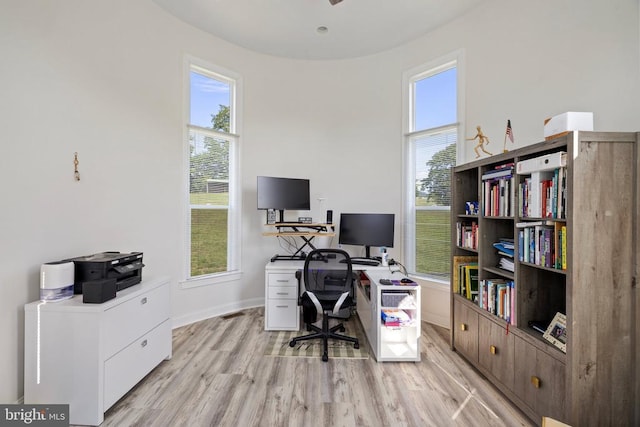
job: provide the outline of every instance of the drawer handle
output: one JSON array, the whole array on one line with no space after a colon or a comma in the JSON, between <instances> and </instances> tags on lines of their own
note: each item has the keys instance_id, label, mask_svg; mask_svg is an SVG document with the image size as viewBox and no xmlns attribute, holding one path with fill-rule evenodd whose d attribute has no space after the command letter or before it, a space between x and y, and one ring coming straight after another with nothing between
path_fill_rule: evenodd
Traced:
<instances>
[{"instance_id":1,"label":"drawer handle","mask_svg":"<svg viewBox=\"0 0 640 427\"><path fill-rule=\"evenodd\" d=\"M143 305L147 303L147 297L145 297L141 299L140 303Z\"/></svg>"},{"instance_id":2,"label":"drawer handle","mask_svg":"<svg viewBox=\"0 0 640 427\"><path fill-rule=\"evenodd\" d=\"M281 279L277 279L276 281L278 282L285 283L289 282L289 280Z\"/></svg>"},{"instance_id":3,"label":"drawer handle","mask_svg":"<svg viewBox=\"0 0 640 427\"><path fill-rule=\"evenodd\" d=\"M497 348L495 346L491 345L490 348L490 352L492 355L496 355L497 353Z\"/></svg>"},{"instance_id":4,"label":"drawer handle","mask_svg":"<svg viewBox=\"0 0 640 427\"><path fill-rule=\"evenodd\" d=\"M532 385L536 388L540 388L541 384L541 380L537 377L535 376L531 376L531 381Z\"/></svg>"},{"instance_id":5,"label":"drawer handle","mask_svg":"<svg viewBox=\"0 0 640 427\"><path fill-rule=\"evenodd\" d=\"M147 346L147 343L148 345L146 338L145 340L141 342L141 347L143 347L143 348Z\"/></svg>"},{"instance_id":6,"label":"drawer handle","mask_svg":"<svg viewBox=\"0 0 640 427\"><path fill-rule=\"evenodd\" d=\"M275 307L279 308L288 308L288 306L286 305L279 305Z\"/></svg>"},{"instance_id":7,"label":"drawer handle","mask_svg":"<svg viewBox=\"0 0 640 427\"><path fill-rule=\"evenodd\" d=\"M279 292L275 294L279 295L288 295L288 293L286 292Z\"/></svg>"},{"instance_id":8,"label":"drawer handle","mask_svg":"<svg viewBox=\"0 0 640 427\"><path fill-rule=\"evenodd\" d=\"M466 331L468 330L468 326L466 324L462 323L460 326L461 331Z\"/></svg>"}]
</instances>

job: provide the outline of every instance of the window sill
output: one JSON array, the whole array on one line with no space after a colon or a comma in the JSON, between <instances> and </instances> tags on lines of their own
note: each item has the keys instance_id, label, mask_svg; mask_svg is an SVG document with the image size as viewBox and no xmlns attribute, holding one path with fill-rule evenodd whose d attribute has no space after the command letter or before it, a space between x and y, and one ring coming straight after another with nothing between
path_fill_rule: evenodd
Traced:
<instances>
[{"instance_id":1,"label":"window sill","mask_svg":"<svg viewBox=\"0 0 640 427\"><path fill-rule=\"evenodd\" d=\"M450 285L450 281L448 280L421 275L417 275L413 274L415 275L408 275L411 277L415 280L419 280L423 282L427 282L432 284L435 285L439 285L447 287L451 286Z\"/></svg>"},{"instance_id":2,"label":"window sill","mask_svg":"<svg viewBox=\"0 0 640 427\"><path fill-rule=\"evenodd\" d=\"M188 279L179 283L180 289L186 289L204 286L209 286L236 281L240 280L242 276L242 271L233 271L222 273L214 274L202 277Z\"/></svg>"}]
</instances>

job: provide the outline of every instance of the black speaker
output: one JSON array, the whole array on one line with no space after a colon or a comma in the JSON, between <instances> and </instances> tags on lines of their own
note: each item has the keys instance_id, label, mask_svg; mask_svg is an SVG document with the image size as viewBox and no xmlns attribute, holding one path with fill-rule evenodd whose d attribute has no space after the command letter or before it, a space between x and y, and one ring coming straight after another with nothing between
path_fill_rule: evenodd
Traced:
<instances>
[{"instance_id":1,"label":"black speaker","mask_svg":"<svg viewBox=\"0 0 640 427\"><path fill-rule=\"evenodd\" d=\"M326 221L327 224L332 224L333 218L333 211L331 210L327 210L327 214Z\"/></svg>"},{"instance_id":2,"label":"black speaker","mask_svg":"<svg viewBox=\"0 0 640 427\"><path fill-rule=\"evenodd\" d=\"M92 281L84 282L82 284L83 303L93 303L98 304L103 303L116 297L116 278L111 279L101 279Z\"/></svg>"}]
</instances>

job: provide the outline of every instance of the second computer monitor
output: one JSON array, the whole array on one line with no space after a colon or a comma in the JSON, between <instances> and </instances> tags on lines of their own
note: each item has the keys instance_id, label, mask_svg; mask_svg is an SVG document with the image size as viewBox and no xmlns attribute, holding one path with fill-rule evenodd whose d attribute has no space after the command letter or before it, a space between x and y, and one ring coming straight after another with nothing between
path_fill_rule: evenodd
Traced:
<instances>
[{"instance_id":1,"label":"second computer monitor","mask_svg":"<svg viewBox=\"0 0 640 427\"><path fill-rule=\"evenodd\" d=\"M393 247L394 235L394 226L395 214L367 213L344 213L340 215L339 240L339 244L364 246L366 251L366 258L370 258L370 247Z\"/></svg>"}]
</instances>

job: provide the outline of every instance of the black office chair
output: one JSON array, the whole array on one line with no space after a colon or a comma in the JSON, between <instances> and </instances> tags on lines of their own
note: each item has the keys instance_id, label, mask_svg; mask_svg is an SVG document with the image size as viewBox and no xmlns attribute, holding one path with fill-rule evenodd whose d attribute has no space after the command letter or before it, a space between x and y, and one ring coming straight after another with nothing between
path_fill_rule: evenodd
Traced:
<instances>
[{"instance_id":1,"label":"black office chair","mask_svg":"<svg viewBox=\"0 0 640 427\"><path fill-rule=\"evenodd\" d=\"M342 340L354 343L354 348L359 349L358 339L336 333L336 331L346 331L342 322L330 328L329 319L356 305L353 296L353 276L351 259L345 251L337 249L315 249L308 254L305 260L302 285L304 290L299 299L299 305L303 305L303 318L308 330L314 333L294 338L288 343L292 348L300 341L319 338L323 340L323 351L322 360L326 362L328 358L328 339L335 339ZM313 325L317 318L317 313L322 313L322 328Z\"/></svg>"}]
</instances>

